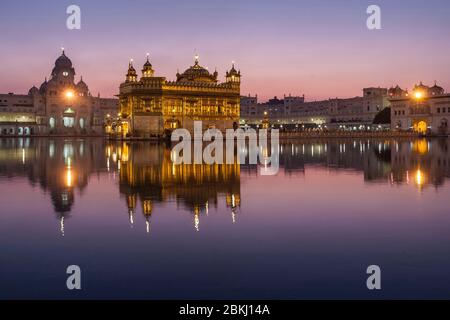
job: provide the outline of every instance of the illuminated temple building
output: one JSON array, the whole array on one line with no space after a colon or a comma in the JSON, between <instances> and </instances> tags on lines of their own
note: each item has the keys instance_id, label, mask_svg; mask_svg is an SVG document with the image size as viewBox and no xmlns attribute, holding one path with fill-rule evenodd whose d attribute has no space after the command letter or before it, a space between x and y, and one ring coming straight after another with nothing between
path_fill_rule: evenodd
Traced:
<instances>
[{"instance_id":1,"label":"illuminated temple building","mask_svg":"<svg viewBox=\"0 0 450 320\"><path fill-rule=\"evenodd\" d=\"M139 79L131 59L125 81L120 86L120 118L115 131L124 136L130 135L142 137L161 136L166 135L176 128L184 128L193 133L194 121L203 121L203 130L210 128L216 128L223 131L228 128L238 128L240 113L240 72L235 69L234 64L226 74L225 82L220 83L218 79L218 72L211 73L199 64L198 56L196 56L194 64L181 74L177 73L175 81L168 81L165 77L155 76L153 67L148 56L142 70L142 75Z\"/></svg>"},{"instance_id":2,"label":"illuminated temple building","mask_svg":"<svg viewBox=\"0 0 450 320\"><path fill-rule=\"evenodd\" d=\"M104 124L109 115L118 113L118 99L102 98L98 94L96 97L91 95L88 85L84 82L82 76L77 83L75 77L76 73L71 61L62 49L61 55L56 60L49 80L45 80L39 87L33 86L27 94L0 94L0 135L20 136L57 134L66 135L100 135L104 134Z\"/></svg>"}]
</instances>

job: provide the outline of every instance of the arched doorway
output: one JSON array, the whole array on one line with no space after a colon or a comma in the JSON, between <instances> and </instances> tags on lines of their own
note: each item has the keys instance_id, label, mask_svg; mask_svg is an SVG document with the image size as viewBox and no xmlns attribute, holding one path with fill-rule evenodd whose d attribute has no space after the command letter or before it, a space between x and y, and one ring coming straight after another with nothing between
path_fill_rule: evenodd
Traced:
<instances>
[{"instance_id":1,"label":"arched doorway","mask_svg":"<svg viewBox=\"0 0 450 320\"><path fill-rule=\"evenodd\" d=\"M54 129L56 125L56 121L54 117L51 117L49 120L49 125L51 129Z\"/></svg>"},{"instance_id":2,"label":"arched doorway","mask_svg":"<svg viewBox=\"0 0 450 320\"><path fill-rule=\"evenodd\" d=\"M426 121L422 120L418 121L414 124L414 131L421 134L425 134L427 131L428 126Z\"/></svg>"},{"instance_id":3,"label":"arched doorway","mask_svg":"<svg viewBox=\"0 0 450 320\"><path fill-rule=\"evenodd\" d=\"M84 118L80 118L79 121L79 125L81 129L85 129L85 122Z\"/></svg>"},{"instance_id":4,"label":"arched doorway","mask_svg":"<svg viewBox=\"0 0 450 320\"><path fill-rule=\"evenodd\" d=\"M25 127L24 130L24 135L30 135L31 133L31 131L29 127Z\"/></svg>"}]
</instances>

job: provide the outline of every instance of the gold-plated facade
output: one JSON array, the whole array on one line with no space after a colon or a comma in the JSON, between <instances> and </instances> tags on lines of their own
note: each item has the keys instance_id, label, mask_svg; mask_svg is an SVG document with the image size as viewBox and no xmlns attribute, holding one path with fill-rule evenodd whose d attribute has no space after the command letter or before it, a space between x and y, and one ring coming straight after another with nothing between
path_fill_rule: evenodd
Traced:
<instances>
[{"instance_id":1,"label":"gold-plated facade","mask_svg":"<svg viewBox=\"0 0 450 320\"><path fill-rule=\"evenodd\" d=\"M131 59L125 81L120 86L120 109L118 125L115 131L123 136L152 137L159 137L170 134L174 129L181 128L188 129L192 134L195 121L202 121L203 129L214 128L224 131L229 128L237 128L240 116L240 90L241 74L233 66L226 74L226 81L219 84L217 71L211 73L199 64L198 56L196 56L194 64L182 74L176 73L177 81L169 81L164 77L155 76L153 68L147 55L147 60L142 69L142 75L139 80Z\"/></svg>"}]
</instances>

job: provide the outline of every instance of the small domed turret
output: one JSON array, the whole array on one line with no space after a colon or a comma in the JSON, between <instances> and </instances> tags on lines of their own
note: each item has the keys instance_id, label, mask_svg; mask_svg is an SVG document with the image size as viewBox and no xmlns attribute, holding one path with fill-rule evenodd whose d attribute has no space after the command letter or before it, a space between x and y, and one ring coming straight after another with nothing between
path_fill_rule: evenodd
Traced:
<instances>
[{"instance_id":1,"label":"small domed turret","mask_svg":"<svg viewBox=\"0 0 450 320\"><path fill-rule=\"evenodd\" d=\"M435 95L441 95L445 94L445 90L441 87L437 85L436 81L435 80L434 86L432 86L429 90L429 94L434 96Z\"/></svg>"},{"instance_id":2,"label":"small domed turret","mask_svg":"<svg viewBox=\"0 0 450 320\"><path fill-rule=\"evenodd\" d=\"M152 65L149 60L149 53L147 53L147 59L143 67L142 72L142 77L145 78L152 77L154 73L154 71L152 67Z\"/></svg>"},{"instance_id":3,"label":"small domed turret","mask_svg":"<svg viewBox=\"0 0 450 320\"><path fill-rule=\"evenodd\" d=\"M232 69L231 67L230 71L226 72L226 81L229 82L240 83L240 79L241 75L239 70L238 72L235 68L234 61L232 64Z\"/></svg>"},{"instance_id":4,"label":"small domed turret","mask_svg":"<svg viewBox=\"0 0 450 320\"><path fill-rule=\"evenodd\" d=\"M389 88L388 93L389 97L405 97L407 94L408 93L404 90L398 85L397 85L394 87Z\"/></svg>"},{"instance_id":5,"label":"small domed turret","mask_svg":"<svg viewBox=\"0 0 450 320\"><path fill-rule=\"evenodd\" d=\"M39 89L35 86L34 86L29 90L28 95L29 95L33 96L39 94Z\"/></svg>"},{"instance_id":6,"label":"small domed turret","mask_svg":"<svg viewBox=\"0 0 450 320\"><path fill-rule=\"evenodd\" d=\"M130 58L128 71L126 77L126 82L136 82L137 80L137 73L133 66L133 59L131 59Z\"/></svg>"},{"instance_id":7,"label":"small domed turret","mask_svg":"<svg viewBox=\"0 0 450 320\"><path fill-rule=\"evenodd\" d=\"M87 84L84 82L82 76L80 80L77 84L76 87L76 88L79 93L83 96L87 96L89 91Z\"/></svg>"},{"instance_id":8,"label":"small domed turret","mask_svg":"<svg viewBox=\"0 0 450 320\"><path fill-rule=\"evenodd\" d=\"M47 85L48 83L47 78L45 78L45 81L40 85L39 92L40 93L42 94L46 92Z\"/></svg>"}]
</instances>

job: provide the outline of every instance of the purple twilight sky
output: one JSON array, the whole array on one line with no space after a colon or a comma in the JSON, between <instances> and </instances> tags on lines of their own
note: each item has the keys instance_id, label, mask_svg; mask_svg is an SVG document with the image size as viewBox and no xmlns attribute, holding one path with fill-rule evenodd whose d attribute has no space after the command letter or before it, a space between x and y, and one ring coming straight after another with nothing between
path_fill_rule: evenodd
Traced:
<instances>
[{"instance_id":1,"label":"purple twilight sky","mask_svg":"<svg viewBox=\"0 0 450 320\"><path fill-rule=\"evenodd\" d=\"M129 59L134 58L136 67L140 70L148 51L157 74L173 80L178 69L183 71L192 64L195 50L200 56L200 63L213 71L216 67L222 80L233 59L243 74L241 94L258 94L261 101L273 96L305 94L308 100L336 97L349 97L359 95L363 87L400 85L409 88L419 80L431 85L436 79L446 90L450 90L450 2L446 0L411 1L357 0L317 0L313 1L287 0L236 0L146 1L142 0L116 1L87 1L83 0L61 1L5 1L0 2L1 49L0 54L0 92L26 93L32 85L38 86L51 71L54 61L60 53L60 47L64 46L75 67L78 78L81 74L93 93L108 97L117 94L119 83L123 81ZM71 4L80 5L82 15L81 30L67 30L66 25L66 7ZM371 3L381 6L382 29L370 31L366 26L366 9Z\"/></svg>"}]
</instances>

